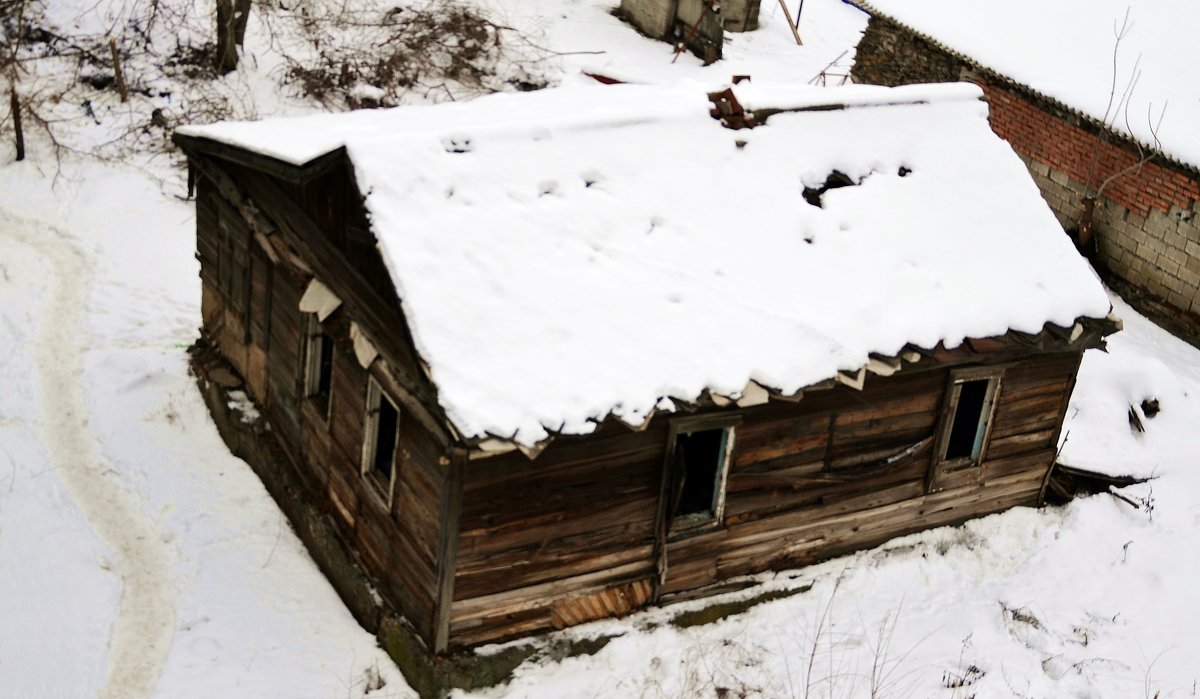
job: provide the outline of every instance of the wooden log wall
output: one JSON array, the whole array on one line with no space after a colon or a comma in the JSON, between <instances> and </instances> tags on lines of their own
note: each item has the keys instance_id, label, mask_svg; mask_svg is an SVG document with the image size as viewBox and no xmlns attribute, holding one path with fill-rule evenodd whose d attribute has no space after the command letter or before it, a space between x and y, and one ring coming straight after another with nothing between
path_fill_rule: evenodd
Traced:
<instances>
[{"instance_id":1,"label":"wooden log wall","mask_svg":"<svg viewBox=\"0 0 1200 699\"><path fill-rule=\"evenodd\" d=\"M1054 457L1058 429L1081 354L1071 352L1037 357L1005 366L989 447L980 466L956 472L943 491L927 493L927 481L950 370L944 367L916 371L917 366L888 378L871 376L861 392L844 387L810 393L798 402L777 401L742 411L728 478L723 527L668 542L665 600L737 575L801 565L873 545L902 534L961 521L1015 506L1035 504ZM518 452L469 463L464 476L463 509L451 625L451 646L465 646L536 632L623 612L647 602L655 568L653 531L669 418L662 417L641 433L608 423L597 436L561 439L532 462Z\"/></svg>"},{"instance_id":2,"label":"wooden log wall","mask_svg":"<svg viewBox=\"0 0 1200 699\"><path fill-rule=\"evenodd\" d=\"M312 272L273 259L256 239L242 212L205 176L197 181L197 255L201 263L203 331L245 380L247 388L270 422L279 441L314 502L322 503L344 536L352 544L365 570L374 578L384 599L408 618L431 646L437 626L436 609L440 583L437 551L442 542L442 505L446 498L447 473L445 440L436 438L424 424L401 409L394 492L390 508L371 480L361 475L368 373L356 360L350 338L351 314L344 305L324 322L323 330L335 339L329 415L303 392L304 316L298 305ZM271 185L305 202L305 211L321 225L308 230L309 238L278 211L280 201L253 200L256 209L277 227L272 239L296 252L322 245L310 238L315 229L328 236L326 242L345 247L346 220L367 225L361 206L346 207L342 180L330 175L303 186L274 181ZM390 396L420 391L408 384L419 369L410 359L399 373L381 357L369 369ZM228 163L209 164L209 171L248 191L247 183L265 187L263 174ZM371 240L370 246L358 244L359 266L375 274L374 287L386 272ZM337 279L321 278L342 298L352 298L355 291L345 289ZM409 358L415 354L402 350L391 354ZM243 302L235 303L232 293L241 293ZM386 289L394 302L394 291L389 282Z\"/></svg>"}]
</instances>

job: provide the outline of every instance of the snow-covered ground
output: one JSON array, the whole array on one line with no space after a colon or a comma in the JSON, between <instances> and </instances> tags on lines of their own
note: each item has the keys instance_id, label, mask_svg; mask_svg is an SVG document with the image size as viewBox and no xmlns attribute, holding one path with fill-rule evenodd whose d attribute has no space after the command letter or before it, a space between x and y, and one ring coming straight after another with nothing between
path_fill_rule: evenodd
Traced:
<instances>
[{"instance_id":1,"label":"snow-covered ground","mask_svg":"<svg viewBox=\"0 0 1200 699\"><path fill-rule=\"evenodd\" d=\"M34 127L27 163L13 163L11 150L0 151L0 697L348 697L384 682L371 696L413 696L397 671L341 604L250 469L226 451L186 370L186 351L200 322L192 211L177 171L138 152L108 163L66 152L58 162ZM687 629L651 625L687 608L681 606L573 629L569 635L625 633L594 656L520 667L513 682L479 696L709 696L796 697L889 696L1194 696L1200 671L1200 598L1194 592L1200 561L1200 354L1117 305L1128 329L1110 339L1111 354L1089 353L1072 408L1064 460L1077 466L1156 474L1157 480L1122 492L1141 509L1104 495L1041 511L1023 509L897 540L881 548L787 574L763 576L767 588L814 585L807 593L767 603L719 623ZM538 40L559 53L546 72L565 83L587 68L641 81L721 83L734 73L807 82L854 43L866 20L836 0L806 2L803 50L795 47L774 3L764 3L765 29L731 39L726 61L705 69L689 55L672 64L670 47L636 36L607 13L614 1L492 0L509 23L539 30ZM268 44L257 40L252 20L245 68L219 82L241 116L314 109L279 92ZM144 122L166 97L139 96L122 108L110 92L89 95L96 117L59 123L57 134L78 151L96 148L124 124ZM1139 436L1128 428L1128 407L1152 395L1163 408ZM145 3L86 3L82 8L143 8ZM65 0L50 9L73 17ZM194 92L172 84L176 100ZM131 73L150 68L131 61Z\"/></svg>"},{"instance_id":2,"label":"snow-covered ground","mask_svg":"<svg viewBox=\"0 0 1200 699\"><path fill-rule=\"evenodd\" d=\"M56 181L27 162L0 167L0 440L0 697L329 697L361 694L367 674L380 670L390 692L405 685L388 659L350 615L320 573L253 472L226 451L185 365L187 346L196 338L196 264L191 252L192 211L143 175L123 168L72 163Z\"/></svg>"}]
</instances>

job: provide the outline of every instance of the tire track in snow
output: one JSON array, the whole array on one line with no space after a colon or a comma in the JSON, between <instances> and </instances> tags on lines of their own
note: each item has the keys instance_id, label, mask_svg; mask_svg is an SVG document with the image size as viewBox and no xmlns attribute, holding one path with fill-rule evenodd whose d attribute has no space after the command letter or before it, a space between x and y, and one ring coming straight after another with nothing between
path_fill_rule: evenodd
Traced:
<instances>
[{"instance_id":1,"label":"tire track in snow","mask_svg":"<svg viewBox=\"0 0 1200 699\"><path fill-rule=\"evenodd\" d=\"M90 526L113 553L113 569L123 583L108 643L108 669L99 696L105 699L139 699L151 695L162 672L174 634L176 591L169 581L170 553L155 522L148 518L136 494L130 491L103 457L97 440L89 426L89 414L83 391L82 332L91 281L90 263L59 229L14 218L0 211L0 234L44 256L53 269L48 295L38 316L41 320L36 339L37 413L38 433L58 477Z\"/></svg>"}]
</instances>

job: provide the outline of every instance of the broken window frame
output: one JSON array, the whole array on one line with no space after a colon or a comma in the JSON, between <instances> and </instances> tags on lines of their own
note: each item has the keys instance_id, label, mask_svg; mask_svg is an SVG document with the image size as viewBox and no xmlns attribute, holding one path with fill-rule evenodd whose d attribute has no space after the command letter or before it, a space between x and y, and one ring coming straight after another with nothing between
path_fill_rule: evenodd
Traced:
<instances>
[{"instance_id":1,"label":"broken window frame","mask_svg":"<svg viewBox=\"0 0 1200 699\"><path fill-rule=\"evenodd\" d=\"M332 378L335 348L332 336L328 334L315 313L310 313L305 316L303 359L303 388L304 396L315 404L327 423L330 419L332 403ZM322 349L328 347L329 356L328 365L324 366ZM327 388L322 388L322 379L327 368Z\"/></svg>"},{"instance_id":2,"label":"broken window frame","mask_svg":"<svg viewBox=\"0 0 1200 699\"><path fill-rule=\"evenodd\" d=\"M980 467L985 460L990 441L1004 371L1002 367L977 367L952 370L947 384L934 452L934 485L940 475ZM957 419L963 385L976 381L988 381L977 421L976 434L970 455L954 458L947 458L951 435Z\"/></svg>"},{"instance_id":3,"label":"broken window frame","mask_svg":"<svg viewBox=\"0 0 1200 699\"><path fill-rule=\"evenodd\" d=\"M368 381L364 417L363 446L360 468L360 476L371 484L371 488L381 499L387 509L391 510L398 470L398 461L402 415L397 401L393 400L380 383L374 376L369 376ZM391 467L386 483L375 465L379 442L380 413L385 400L396 414L396 423L391 452Z\"/></svg>"},{"instance_id":4,"label":"broken window frame","mask_svg":"<svg viewBox=\"0 0 1200 699\"><path fill-rule=\"evenodd\" d=\"M667 528L670 538L686 536L722 527L727 497L726 490L736 439L736 427L742 423L742 415L710 415L678 418L670 422L664 460L664 486L663 495ZM673 510L677 505L674 494L679 486L675 468L675 454L678 436L718 429L723 431L722 440L713 486L713 504L709 511L674 516Z\"/></svg>"}]
</instances>

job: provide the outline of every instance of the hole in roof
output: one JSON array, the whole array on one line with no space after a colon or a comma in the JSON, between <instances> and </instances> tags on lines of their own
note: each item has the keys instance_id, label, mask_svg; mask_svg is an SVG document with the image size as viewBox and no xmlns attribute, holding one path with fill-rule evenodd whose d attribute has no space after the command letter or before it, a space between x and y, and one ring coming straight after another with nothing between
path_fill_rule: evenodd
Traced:
<instances>
[{"instance_id":1,"label":"hole in roof","mask_svg":"<svg viewBox=\"0 0 1200 699\"><path fill-rule=\"evenodd\" d=\"M467 153L473 151L472 140L468 137L459 135L457 136L449 136L443 139L443 146L447 153Z\"/></svg>"},{"instance_id":2,"label":"hole in roof","mask_svg":"<svg viewBox=\"0 0 1200 699\"><path fill-rule=\"evenodd\" d=\"M585 188L590 188L597 184L602 182L604 178L598 171L590 170L582 173L580 176L584 182Z\"/></svg>"},{"instance_id":3,"label":"hole in roof","mask_svg":"<svg viewBox=\"0 0 1200 699\"><path fill-rule=\"evenodd\" d=\"M912 169L905 166L901 166L897 173L899 177L904 177L911 173Z\"/></svg>"},{"instance_id":4,"label":"hole in roof","mask_svg":"<svg viewBox=\"0 0 1200 699\"><path fill-rule=\"evenodd\" d=\"M823 208L823 195L830 190L860 184L862 180L857 182L844 173L838 170L833 170L827 177L823 184L818 187L812 187L806 186L803 191L802 195L806 202L819 208Z\"/></svg>"},{"instance_id":5,"label":"hole in roof","mask_svg":"<svg viewBox=\"0 0 1200 699\"><path fill-rule=\"evenodd\" d=\"M553 180L545 180L539 183L539 196L544 196L556 194L559 186L557 182Z\"/></svg>"}]
</instances>

